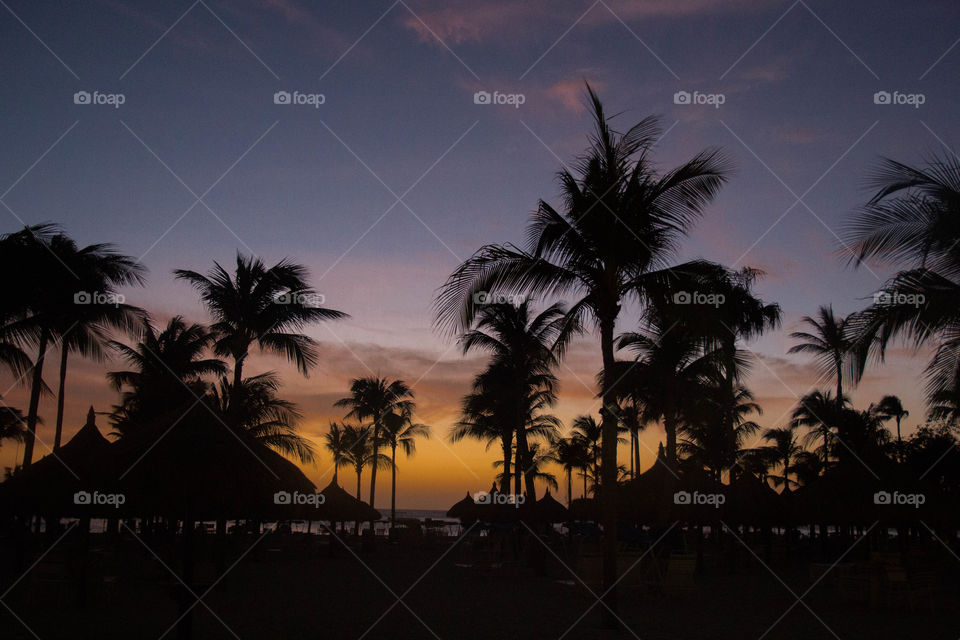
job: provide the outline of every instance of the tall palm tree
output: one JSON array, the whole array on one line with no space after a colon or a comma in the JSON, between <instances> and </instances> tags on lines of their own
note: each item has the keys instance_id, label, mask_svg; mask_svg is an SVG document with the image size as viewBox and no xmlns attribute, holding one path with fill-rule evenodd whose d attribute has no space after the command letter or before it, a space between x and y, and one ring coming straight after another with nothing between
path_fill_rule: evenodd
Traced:
<instances>
[{"instance_id":1,"label":"tall palm tree","mask_svg":"<svg viewBox=\"0 0 960 640\"><path fill-rule=\"evenodd\" d=\"M603 430L608 443L617 439L614 346L615 326L624 300L643 300L649 284L661 282L681 240L721 188L729 172L729 164L718 150L705 150L677 168L659 175L652 164L651 151L660 134L659 120L650 116L621 134L612 128L598 96L587 86L595 126L587 151L579 158L573 171L564 168L559 173L563 205L560 210L541 200L528 231L528 246L486 245L455 270L442 289L436 305L441 325L463 329L471 325L483 292L577 296L567 312L571 322L591 319L599 332L605 386L601 389ZM616 505L614 491L608 491L602 505L604 530L603 574L607 606L616 611ZM617 447L604 448L604 484L613 487L618 480Z\"/></svg>"},{"instance_id":2,"label":"tall palm tree","mask_svg":"<svg viewBox=\"0 0 960 640\"><path fill-rule=\"evenodd\" d=\"M822 468L826 469L829 465L830 459L836 452L836 444L838 439L844 436L840 433L843 421L843 412L849 404L848 399L841 400L842 408L838 406L838 402L829 391L824 392L816 390L801 398L791 417L791 424L798 427L802 426L809 429L804 439L804 445L809 446L819 441L821 443L817 450L822 455Z\"/></svg>"},{"instance_id":3,"label":"tall palm tree","mask_svg":"<svg viewBox=\"0 0 960 640\"><path fill-rule=\"evenodd\" d=\"M517 463L514 470L517 477L532 464L527 421L532 418L529 400L537 396L552 400L556 385L556 379L551 372L558 362L551 348L563 334L568 322L562 304L553 304L535 316L531 304L527 299L518 304L504 303L485 304L478 312L473 326L460 337L464 355L476 349L489 353L491 357L489 369L494 370L502 397L504 410L500 418L506 420L516 439ZM535 498L534 478L524 473L525 493ZM509 478L509 469L505 468L505 473Z\"/></svg>"},{"instance_id":4,"label":"tall palm tree","mask_svg":"<svg viewBox=\"0 0 960 640\"><path fill-rule=\"evenodd\" d=\"M783 486L785 490L789 490L791 485L797 486L797 481L791 480L790 475L795 472L794 464L804 449L800 443L796 424L790 422L787 426L767 429L761 437L769 444L761 448L762 454L770 468L782 470L780 475L767 475L769 479L773 481L774 486Z\"/></svg>"},{"instance_id":5,"label":"tall palm tree","mask_svg":"<svg viewBox=\"0 0 960 640\"><path fill-rule=\"evenodd\" d=\"M346 447L344 458L350 467L352 466L357 476L357 487L356 494L357 500L361 499L361 489L362 475L364 468L369 467L385 469L392 464L389 458L384 454L374 452L373 441L370 429L361 425L343 425L341 436Z\"/></svg>"},{"instance_id":6,"label":"tall palm tree","mask_svg":"<svg viewBox=\"0 0 960 640\"><path fill-rule=\"evenodd\" d=\"M960 368L960 226L957 221L960 210L960 162L955 157L934 157L925 166L915 167L889 159L883 160L871 175L871 185L877 191L846 227L845 240L853 251L852 261L858 265L869 260L903 269L885 283L875 297L875 303L855 317L861 362L866 358L869 347L881 360L890 341L903 336L918 345L932 343L937 347L927 369L927 394L930 399L939 391L950 387Z\"/></svg>"},{"instance_id":7,"label":"tall palm tree","mask_svg":"<svg viewBox=\"0 0 960 640\"><path fill-rule=\"evenodd\" d=\"M332 455L333 461L333 483L338 485L338 469L342 466L348 466L350 463L347 456L348 448L348 444L344 436L346 425L331 421L329 424L329 430L324 436L324 448Z\"/></svg>"},{"instance_id":8,"label":"tall palm tree","mask_svg":"<svg viewBox=\"0 0 960 640\"><path fill-rule=\"evenodd\" d=\"M901 425L902 419L909 415L909 411L905 410L900 399L895 395L885 395L875 408L876 412L885 419L895 419L897 428L897 441L898 453L902 448Z\"/></svg>"},{"instance_id":9,"label":"tall palm tree","mask_svg":"<svg viewBox=\"0 0 960 640\"><path fill-rule=\"evenodd\" d=\"M589 454L582 440L574 437L558 439L554 444L553 456L556 463L560 465L566 473L567 477L567 488L568 508L572 503L572 477L574 469L581 469L589 464ZM583 496L586 497L586 491Z\"/></svg>"},{"instance_id":10,"label":"tall palm tree","mask_svg":"<svg viewBox=\"0 0 960 640\"><path fill-rule=\"evenodd\" d=\"M414 405L411 403L399 411L390 413L384 416L381 435L382 442L390 447L391 453L390 458L392 462L391 469L391 529L394 525L396 508L396 475L398 466L397 461L397 448L401 449L406 457L414 455L416 448L415 443L417 438L430 438L431 429L428 425L420 423L414 423L412 419Z\"/></svg>"},{"instance_id":11,"label":"tall palm tree","mask_svg":"<svg viewBox=\"0 0 960 640\"><path fill-rule=\"evenodd\" d=\"M595 482L601 481L600 466L603 432L601 424L591 415L580 415L575 418L572 424L572 438L580 443L586 452L589 464Z\"/></svg>"},{"instance_id":12,"label":"tall palm tree","mask_svg":"<svg viewBox=\"0 0 960 640\"><path fill-rule=\"evenodd\" d=\"M754 400L752 393L741 385L735 386L732 411L726 407L728 400L725 386L719 385L712 389L705 389L706 395L698 399L691 399L685 409L680 431L683 436L678 444L678 451L686 456L686 464L710 471L714 480L720 482L724 471L735 467L740 459L750 451L743 446L746 440L760 429L757 423L746 418L751 414L762 414L761 408ZM729 410L732 415L732 423L725 414Z\"/></svg>"},{"instance_id":13,"label":"tall palm tree","mask_svg":"<svg viewBox=\"0 0 960 640\"><path fill-rule=\"evenodd\" d=\"M0 315L7 320L12 316L19 316L19 323L7 323L4 328L5 337L14 336L15 344L29 343L36 346L37 354L33 368L25 436L23 466L29 466L33 458L40 397L44 387L42 372L48 347L57 340L62 341L60 395L58 403L58 423L62 429L62 401L66 372L66 355L70 350L85 347L93 354L96 350L91 344L101 342L103 336L97 331L87 333L92 321L102 329L108 326L128 328L137 320L132 308L122 308L118 305L111 311L108 305L97 305L96 309L83 308L96 294L98 300L115 296L118 286L143 283L143 268L131 258L118 254L110 244L96 244L80 248L55 225L44 224L26 228L21 231L0 237L4 263L21 271L28 265L26 276L11 285L8 295L16 296L16 302ZM73 332L75 323L84 327Z\"/></svg>"},{"instance_id":14,"label":"tall palm tree","mask_svg":"<svg viewBox=\"0 0 960 640\"><path fill-rule=\"evenodd\" d=\"M349 317L345 313L321 306L322 297L309 287L307 269L285 259L268 268L259 258L238 254L233 275L215 261L214 267L206 276L190 270L175 270L176 277L190 283L200 294L201 300L213 317L212 331L215 336L214 348L217 355L233 358L233 386L237 391L241 387L244 363L254 342L261 350L278 354L294 362L302 374L307 375L317 361L316 342L309 336L296 332L311 324L326 320L335 320Z\"/></svg>"},{"instance_id":15,"label":"tall palm tree","mask_svg":"<svg viewBox=\"0 0 960 640\"><path fill-rule=\"evenodd\" d=\"M68 359L70 352L97 361L103 361L106 355L104 350L109 330L114 329L128 334L135 333L147 315L143 310L125 303L115 290L118 286L128 284L143 284L145 269L131 257L118 254L107 244L91 245L81 249L69 238L59 235L54 237L51 244L66 267L77 276L74 304L64 309L58 317L55 330L60 339L60 359L56 422L53 449L58 450L61 443Z\"/></svg>"},{"instance_id":16,"label":"tall palm tree","mask_svg":"<svg viewBox=\"0 0 960 640\"><path fill-rule=\"evenodd\" d=\"M812 329L790 333L791 338L802 341L789 349L787 353L805 353L812 354L820 377L818 383L833 379L836 384L836 402L838 407L843 406L844 399L843 390L843 377L845 372L849 372L855 384L863 371L859 366L860 360L854 355L855 340L850 317L836 317L831 306L821 306L816 317L805 316L802 321Z\"/></svg>"},{"instance_id":17,"label":"tall palm tree","mask_svg":"<svg viewBox=\"0 0 960 640\"><path fill-rule=\"evenodd\" d=\"M376 376L374 377L358 378L351 381L350 395L335 402L333 406L350 408L345 417L352 417L362 422L369 420L371 431L370 443L374 458L378 458L382 440L383 418L390 413L402 413L408 411L412 413L414 393L403 380L390 380ZM377 471L380 465L373 464L371 468L370 499L369 504L374 507Z\"/></svg>"},{"instance_id":18,"label":"tall palm tree","mask_svg":"<svg viewBox=\"0 0 960 640\"><path fill-rule=\"evenodd\" d=\"M259 442L284 455L295 457L304 463L314 462L315 452L310 441L298 433L298 424L302 417L292 402L279 398L277 394L281 385L280 378L274 371L243 379L239 399L234 399L235 390L227 376L221 377L218 385L212 385L208 394L209 401L215 412L226 424L231 415L236 420L231 426L240 430Z\"/></svg>"},{"instance_id":19,"label":"tall palm tree","mask_svg":"<svg viewBox=\"0 0 960 640\"><path fill-rule=\"evenodd\" d=\"M178 412L199 401L208 389L207 376L223 376L227 370L225 363L217 358L204 358L214 339L206 328L197 324L188 325L180 316L171 319L162 331L158 332L147 318L143 320L140 341L132 347L114 340L108 343L131 368L127 370L108 372L107 377L114 389L122 392L121 403L114 412L113 421L118 433L122 435L145 420L150 420L162 415Z\"/></svg>"}]
</instances>

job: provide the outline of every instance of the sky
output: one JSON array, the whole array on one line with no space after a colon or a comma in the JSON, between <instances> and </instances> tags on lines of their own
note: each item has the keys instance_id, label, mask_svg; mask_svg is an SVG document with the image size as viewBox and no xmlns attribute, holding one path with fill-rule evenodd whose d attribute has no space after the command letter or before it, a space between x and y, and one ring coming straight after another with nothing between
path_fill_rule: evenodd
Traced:
<instances>
[{"instance_id":1,"label":"sky","mask_svg":"<svg viewBox=\"0 0 960 640\"><path fill-rule=\"evenodd\" d=\"M421 421L431 425L435 435L399 466L398 502L401 508L446 508L464 494L490 486L496 453L473 443L450 444L446 436L483 356L461 354L455 342L432 327L431 304L437 289L456 266L484 243L523 242L525 224L540 198L557 204L556 172L585 148L590 122L584 103L584 82L594 86L620 130L657 113L664 131L654 156L661 170L677 165L707 146L722 147L738 168L677 255L677 261L698 257L766 271L757 293L783 308L783 327L745 346L755 355L749 383L765 410L759 424L775 427L818 379L807 358L786 354L802 317L829 303L842 315L863 308L892 270L888 265L847 266L842 225L869 197L867 175L882 156L912 163L951 153L958 138L956 77L960 71L960 16L948 2L853 2L746 0L523 2L412 0L354 3L271 0L64 3L5 0L0 3L0 77L6 98L0 104L0 234L43 221L57 221L80 243L111 242L150 269L146 288L124 290L128 302L146 307L160 324L176 314L201 323L208 318L190 287L171 276L176 267L207 271L215 260L227 265L239 250L272 264L286 256L309 267L314 288L351 319L309 329L320 345L321 363L308 379L274 355L255 355L244 372L280 371L286 396L300 405L305 434L318 443L352 377L379 374L412 383ZM903 345L892 350L883 366L872 366L852 398L861 409L888 393L898 394L911 414L904 423L907 434L923 419L922 373L927 354ZM593 381L600 364L596 337L587 335L575 345L559 371L562 387L557 413L568 425L577 414L598 412ZM116 400L103 375L121 364L73 361L67 387L67 435L80 426L89 405L106 412ZM3 402L26 410L26 391L6 372L0 378ZM52 438L55 400L42 401L39 452ZM303 471L321 487L330 481L330 459L324 453ZM642 437L642 468L650 465L663 431L652 425ZM0 448L0 466L10 466L19 452L14 443ZM634 330L637 316L626 310L617 329ZM389 483L380 482L377 507L389 501Z\"/></svg>"}]
</instances>

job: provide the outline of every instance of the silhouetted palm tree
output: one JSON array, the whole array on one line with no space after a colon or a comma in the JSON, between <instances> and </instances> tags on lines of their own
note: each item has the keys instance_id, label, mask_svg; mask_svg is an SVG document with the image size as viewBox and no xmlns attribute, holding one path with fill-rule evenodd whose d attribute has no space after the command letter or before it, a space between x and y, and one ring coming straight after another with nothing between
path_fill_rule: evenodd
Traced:
<instances>
[{"instance_id":1,"label":"silhouetted palm tree","mask_svg":"<svg viewBox=\"0 0 960 640\"><path fill-rule=\"evenodd\" d=\"M603 434L601 424L591 415L580 415L575 418L572 424L572 438L580 443L585 449L594 480L598 482L601 477L600 473L601 445Z\"/></svg>"},{"instance_id":2,"label":"silhouetted palm tree","mask_svg":"<svg viewBox=\"0 0 960 640\"><path fill-rule=\"evenodd\" d=\"M960 423L960 381L958 381L946 388L941 389L934 393L931 399L928 414L928 419L936 421L941 421L951 426L955 426Z\"/></svg>"},{"instance_id":3,"label":"silhouetted palm tree","mask_svg":"<svg viewBox=\"0 0 960 640\"><path fill-rule=\"evenodd\" d=\"M208 395L212 406L223 422L246 433L254 439L284 455L295 457L304 463L314 462L315 453L312 443L298 433L298 424L302 416L292 402L276 397L280 387L280 378L275 372L269 372L246 378L241 383L241 392L238 400L234 400L235 390L226 376L221 377L218 385L212 385ZM231 415L235 421L231 424L226 421Z\"/></svg>"},{"instance_id":4,"label":"silhouetted palm tree","mask_svg":"<svg viewBox=\"0 0 960 640\"><path fill-rule=\"evenodd\" d=\"M790 479L790 475L795 472L794 465L798 457L804 450L799 441L797 430L798 426L793 422L783 427L767 429L763 434L762 439L770 444L761 448L762 454L768 465L772 470L780 469L780 475L771 474L766 477L774 482L774 486L782 486L789 491L791 483L796 486L797 482Z\"/></svg>"},{"instance_id":5,"label":"silhouetted palm tree","mask_svg":"<svg viewBox=\"0 0 960 640\"><path fill-rule=\"evenodd\" d=\"M390 447L392 464L391 493L391 529L394 525L396 508L396 475L398 466L397 461L397 448L401 449L406 457L412 456L416 450L415 442L417 438L429 439L431 431L429 425L412 422L412 414L415 406L411 403L397 412L389 413L383 417L382 424L381 438L383 443Z\"/></svg>"},{"instance_id":6,"label":"silhouetted palm tree","mask_svg":"<svg viewBox=\"0 0 960 640\"><path fill-rule=\"evenodd\" d=\"M866 359L868 346L881 358L889 342L900 335L919 344L936 344L935 354L928 366L928 398L951 386L960 369L960 226L957 222L960 211L960 161L953 157L934 157L925 167L913 167L886 158L873 172L870 185L878 190L846 227L846 240L853 249L855 264L871 260L903 269L887 282L875 298L875 303L855 317L861 361Z\"/></svg>"},{"instance_id":7,"label":"silhouetted palm tree","mask_svg":"<svg viewBox=\"0 0 960 640\"><path fill-rule=\"evenodd\" d=\"M351 408L346 417L354 417L361 422L369 420L371 431L370 443L374 458L378 458L384 417L391 413L412 412L414 393L403 380L390 380L377 376L373 377L358 378L351 381L350 395L335 402L334 406ZM371 465L370 506L374 507L377 471L380 465Z\"/></svg>"},{"instance_id":8,"label":"silhouetted palm tree","mask_svg":"<svg viewBox=\"0 0 960 640\"><path fill-rule=\"evenodd\" d=\"M374 452L371 430L360 425L343 425L341 436L346 447L343 455L348 464L352 466L357 476L357 483L356 498L361 501L361 489L362 473L365 467L379 468L384 469L391 465L390 459L384 454Z\"/></svg>"},{"instance_id":9,"label":"silhouetted palm tree","mask_svg":"<svg viewBox=\"0 0 960 640\"><path fill-rule=\"evenodd\" d=\"M283 260L268 269L259 258L244 256L238 253L234 273L230 273L218 263L206 276L190 270L175 270L176 278L188 281L200 294L201 300L213 317L211 330L215 337L214 349L217 355L233 358L233 388L240 389L244 363L254 342L262 350L278 354L293 362L305 376L317 362L316 342L306 335L294 332L316 322L346 318L348 314L321 306L323 298L307 285L308 274L305 267Z\"/></svg>"},{"instance_id":10,"label":"silhouetted palm tree","mask_svg":"<svg viewBox=\"0 0 960 640\"><path fill-rule=\"evenodd\" d=\"M844 399L843 390L843 377L845 372L849 373L855 383L859 380L860 372L859 361L853 352L855 341L850 318L836 317L831 306L820 306L816 319L806 315L802 321L811 327L811 332L792 332L789 337L803 342L790 348L787 353L805 353L812 354L820 377L818 383L833 379L836 384L836 402L838 407L843 406Z\"/></svg>"},{"instance_id":11,"label":"silhouetted palm tree","mask_svg":"<svg viewBox=\"0 0 960 640\"><path fill-rule=\"evenodd\" d=\"M225 363L217 358L204 358L213 338L204 326L196 324L188 325L177 315L169 321L164 330L158 333L148 319L142 322L140 341L132 347L113 340L109 344L132 369L108 372L107 377L113 387L122 393L121 403L116 409L113 416L115 427L121 435L145 421L178 412L200 401L209 387L204 377L225 375L227 368Z\"/></svg>"},{"instance_id":12,"label":"silhouetted palm tree","mask_svg":"<svg viewBox=\"0 0 960 640\"><path fill-rule=\"evenodd\" d=\"M686 456L686 464L709 470L715 481L721 481L723 471L731 469L748 450L743 446L747 439L760 429L758 424L746 417L753 413L762 414L761 408L754 400L752 393L743 386L735 386L732 410L732 422L728 421L724 413L727 402L725 386L720 385L712 389L704 389L705 395L697 399L690 397L683 411L684 416L679 430L683 437L678 444L678 452Z\"/></svg>"},{"instance_id":13,"label":"silhouetted palm tree","mask_svg":"<svg viewBox=\"0 0 960 640\"><path fill-rule=\"evenodd\" d=\"M331 453L333 460L333 483L338 485L338 469L342 466L348 466L350 463L347 457L347 443L344 438L345 425L331 421L329 424L329 430L324 436L324 448Z\"/></svg>"},{"instance_id":14,"label":"silhouetted palm tree","mask_svg":"<svg viewBox=\"0 0 960 640\"><path fill-rule=\"evenodd\" d=\"M576 437L557 439L554 445L553 457L555 462L561 466L567 475L567 488L568 508L572 502L572 477L574 469L582 469L590 463L590 457L584 442ZM586 490L583 497L586 498Z\"/></svg>"},{"instance_id":15,"label":"silhouetted palm tree","mask_svg":"<svg viewBox=\"0 0 960 640\"><path fill-rule=\"evenodd\" d=\"M530 456L530 444L527 439L529 422L533 417L529 400L542 391L549 392L549 405L557 385L551 370L558 364L551 348L564 331L566 324L563 305L553 304L534 317L530 302L525 300L518 304L502 303L485 304L477 313L473 328L462 335L460 339L464 355L473 350L482 350L492 355L489 370L494 370L499 383L495 386L502 395L502 406L504 410L499 417L506 421L516 440L517 463L514 471L517 476L533 462ZM525 490L529 496L535 497L534 479L524 474ZM505 467L504 473L509 478L509 467Z\"/></svg>"},{"instance_id":16,"label":"silhouetted palm tree","mask_svg":"<svg viewBox=\"0 0 960 640\"><path fill-rule=\"evenodd\" d=\"M25 431L25 419L20 410L15 408L4 405L0 409L0 445L5 440L12 440L16 442L23 442Z\"/></svg>"},{"instance_id":17,"label":"silhouetted palm tree","mask_svg":"<svg viewBox=\"0 0 960 640\"><path fill-rule=\"evenodd\" d=\"M678 244L726 180L729 165L718 150L707 150L666 174L656 174L650 153L660 134L657 118L647 118L621 134L612 129L598 96L587 86L595 126L589 148L576 164L576 174L564 168L559 174L564 207L559 211L542 200L528 231L528 243L524 250L511 245L489 245L480 249L449 277L436 303L440 324L459 331L470 327L485 292L543 295L577 296L568 313L571 323L591 318L598 329L606 387L601 389L603 429L608 443L616 439L614 330L624 300L644 299L648 284L664 280L663 270L675 254ZM603 571L607 606L616 611L616 504L612 490L602 506L605 535ZM604 449L604 481L613 487L617 481L617 449L612 445Z\"/></svg>"},{"instance_id":18,"label":"silhouetted palm tree","mask_svg":"<svg viewBox=\"0 0 960 640\"><path fill-rule=\"evenodd\" d=\"M61 361L61 399L66 376L66 352L83 348L93 355L103 336L101 331L109 326L127 328L137 319L132 308L97 304L95 309L79 308L115 295L117 286L143 283L143 268L131 258L117 254L109 244L98 244L80 248L55 225L38 225L0 238L5 262L19 270L29 265L29 273L10 287L8 294L17 298L0 316L8 321L4 328L5 338L13 337L18 347L27 342L36 346L37 356L34 362L24 444L23 466L29 466L33 457L40 396L44 388L42 370L48 348L53 341L59 340L65 344ZM62 428L62 398L58 403L58 423ZM10 318L18 316L19 323L9 323Z\"/></svg>"},{"instance_id":19,"label":"silhouetted palm tree","mask_svg":"<svg viewBox=\"0 0 960 640\"><path fill-rule=\"evenodd\" d=\"M843 418L842 414L849 402L845 398L841 401L844 407L839 409L837 399L833 397L830 391L822 392L818 390L809 393L802 398L793 412L791 420L791 425L805 427L809 430L804 439L804 445L809 446L819 441L821 444L817 449L822 458L822 465L825 470L829 465L830 459L835 453L837 439L844 436L839 433L842 427Z\"/></svg>"},{"instance_id":20,"label":"silhouetted palm tree","mask_svg":"<svg viewBox=\"0 0 960 640\"><path fill-rule=\"evenodd\" d=\"M558 489L558 484L555 476L543 469L549 463L557 462L550 447L545 447L541 450L541 443L531 443L529 447L529 463L524 470L524 479L529 478L534 484L538 481L543 482L547 488ZM502 461L494 461L494 466L498 468L502 466ZM535 493L532 498L528 493L526 499L535 500ZM502 474L498 474L497 478L502 480Z\"/></svg>"},{"instance_id":21,"label":"silhouetted palm tree","mask_svg":"<svg viewBox=\"0 0 960 640\"><path fill-rule=\"evenodd\" d=\"M901 458L902 448L901 425L902 419L909 415L909 411L905 410L900 399L895 395L885 395L874 409L883 419L895 419L897 427L897 437L898 459Z\"/></svg>"},{"instance_id":22,"label":"silhouetted palm tree","mask_svg":"<svg viewBox=\"0 0 960 640\"><path fill-rule=\"evenodd\" d=\"M145 269L132 258L115 253L110 245L102 244L80 248L69 238L59 235L54 237L51 245L66 267L77 276L73 304L61 310L55 331L60 340L60 362L55 433L53 448L58 451L61 443L68 358L70 352L100 362L105 358L104 348L110 328L129 334L135 333L147 315L143 310L122 302L116 291L117 286L134 283L142 285Z\"/></svg>"}]
</instances>

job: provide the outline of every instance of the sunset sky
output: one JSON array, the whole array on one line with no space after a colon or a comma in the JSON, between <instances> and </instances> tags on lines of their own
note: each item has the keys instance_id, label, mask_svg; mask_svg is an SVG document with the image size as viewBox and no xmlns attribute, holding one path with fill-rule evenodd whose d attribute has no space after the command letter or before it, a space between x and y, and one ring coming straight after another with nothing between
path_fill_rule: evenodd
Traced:
<instances>
[{"instance_id":1,"label":"sunset sky","mask_svg":"<svg viewBox=\"0 0 960 640\"><path fill-rule=\"evenodd\" d=\"M416 392L419 420L433 426L435 436L399 467L399 508L445 508L464 495L491 485L495 453L473 443L450 444L446 439L461 397L484 362L432 328L431 304L436 290L455 266L485 242L522 242L529 214L540 198L557 202L556 171L583 150L591 123L584 106L584 80L591 83L624 129L649 114L660 114L665 131L655 157L669 169L706 146L722 146L738 168L677 259L700 258L766 270L757 292L783 308L784 327L747 346L757 357L748 383L765 409L760 424L776 427L816 379L807 358L785 354L801 318L827 303L843 314L865 307L891 269L848 268L840 239L843 223L869 196L864 179L881 156L918 164L934 154L952 154L958 143L956 79L960 73L960 16L949 2L854 2L747 0L528 1L524 2L422 1L313 3L300 0L53 3L7 0L0 3L0 77L8 97L0 105L0 234L43 221L58 221L78 243L111 242L149 268L147 288L126 290L127 302L146 307L160 324L178 313L197 323L208 319L192 289L171 276L175 267L206 271L216 259L228 267L238 250L273 263L286 256L307 266L327 305L353 317L308 330L321 344L321 364L307 379L276 357L254 356L244 373L281 371L286 395L305 413L304 432L318 442L351 378L377 374L409 381ZM892 350L885 365L872 367L852 398L860 409L890 392L904 399L908 434L923 418L922 371L927 355L902 346ZM567 424L578 414L598 411L593 382L599 366L599 348L592 334L578 341L559 370L562 386L557 413ZM89 405L106 412L117 399L103 375L120 364L74 361L68 381L67 435L78 428ZM26 390L5 372L0 378L3 402L27 410ZM44 398L38 450L52 440L56 401ZM648 467L663 433L655 424L643 435L642 464ZM522 96L522 104L474 104L477 91ZM322 104L275 104L276 92L322 95ZM329 457L321 453L318 465L304 470L320 487L330 481ZM722 104L676 104L676 92L721 97ZM0 448L0 466L11 466L19 451L14 443ZM78 91L106 100L123 104L75 104ZM905 104L875 104L875 93L884 91ZM378 507L389 503L389 482L378 484ZM618 329L635 329L636 314L628 308ZM55 359L45 369L47 384L55 385ZM343 485L352 490L355 480L345 468Z\"/></svg>"}]
</instances>

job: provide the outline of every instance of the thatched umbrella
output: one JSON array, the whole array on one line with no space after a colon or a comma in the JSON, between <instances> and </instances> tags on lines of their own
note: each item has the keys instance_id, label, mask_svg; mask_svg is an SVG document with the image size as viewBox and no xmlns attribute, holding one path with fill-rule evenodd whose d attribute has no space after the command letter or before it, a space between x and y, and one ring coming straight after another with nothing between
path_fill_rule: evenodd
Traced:
<instances>
[{"instance_id":1,"label":"thatched umbrella","mask_svg":"<svg viewBox=\"0 0 960 640\"><path fill-rule=\"evenodd\" d=\"M783 498L769 486L765 480L751 476L745 476L732 481L727 490L729 501L725 516L728 522L732 524L771 526L777 524L784 524L785 516Z\"/></svg>"},{"instance_id":2,"label":"thatched umbrella","mask_svg":"<svg viewBox=\"0 0 960 640\"><path fill-rule=\"evenodd\" d=\"M379 520L382 516L378 511L366 503L354 497L333 481L319 493L325 497L319 510L320 518L331 522L341 522L352 521L363 522Z\"/></svg>"},{"instance_id":3,"label":"thatched umbrella","mask_svg":"<svg viewBox=\"0 0 960 640\"><path fill-rule=\"evenodd\" d=\"M622 518L645 524L662 524L673 520L674 497L680 486L680 479L676 472L671 469L664 457L658 457L653 466L639 476L620 487L618 505Z\"/></svg>"},{"instance_id":4,"label":"thatched umbrella","mask_svg":"<svg viewBox=\"0 0 960 640\"><path fill-rule=\"evenodd\" d=\"M472 496L467 492L465 498L454 504L446 513L446 517L459 519L463 523L474 522L478 520L480 516L480 511L477 504Z\"/></svg>"},{"instance_id":5,"label":"thatched umbrella","mask_svg":"<svg viewBox=\"0 0 960 640\"><path fill-rule=\"evenodd\" d=\"M1 485L5 504L9 511L25 515L34 514L86 517L97 516L115 516L123 506L121 498L116 496L116 490L107 471L111 466L113 447L100 432L95 423L95 414L92 406L88 413L86 422L71 440L58 449L16 473Z\"/></svg>"},{"instance_id":6,"label":"thatched umbrella","mask_svg":"<svg viewBox=\"0 0 960 640\"><path fill-rule=\"evenodd\" d=\"M166 515L190 521L203 519L293 517L292 511L302 511L295 502L286 503L277 494L314 494L315 487L296 465L247 435L222 423L203 408L197 407L172 424L165 420L141 427L115 444L116 450L112 470L119 488L127 497L127 505L136 512Z\"/></svg>"},{"instance_id":7,"label":"thatched umbrella","mask_svg":"<svg viewBox=\"0 0 960 640\"><path fill-rule=\"evenodd\" d=\"M570 520L571 516L569 510L551 496L548 489L544 497L534 503L527 513L521 514L524 519L528 518L535 522L550 523L566 522Z\"/></svg>"}]
</instances>

